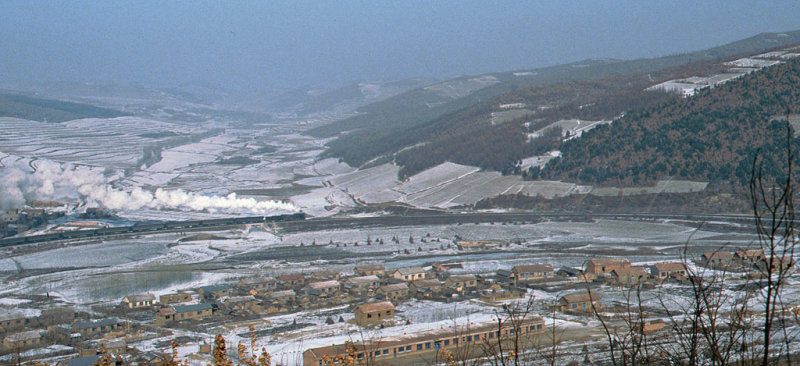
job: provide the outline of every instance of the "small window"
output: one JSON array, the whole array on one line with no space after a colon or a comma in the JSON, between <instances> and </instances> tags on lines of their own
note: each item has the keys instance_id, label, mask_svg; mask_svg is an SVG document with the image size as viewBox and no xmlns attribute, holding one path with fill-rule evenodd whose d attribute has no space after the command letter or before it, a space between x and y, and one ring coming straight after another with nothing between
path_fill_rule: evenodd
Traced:
<instances>
[{"instance_id":1,"label":"small window","mask_svg":"<svg viewBox=\"0 0 800 366\"><path fill-rule=\"evenodd\" d=\"M411 351L412 347L409 345L410 346L406 346L406 351Z\"/></svg>"},{"instance_id":2,"label":"small window","mask_svg":"<svg viewBox=\"0 0 800 366\"><path fill-rule=\"evenodd\" d=\"M494 338L495 334L494 332L490 332L489 334L489 338L492 339Z\"/></svg>"},{"instance_id":3,"label":"small window","mask_svg":"<svg viewBox=\"0 0 800 366\"><path fill-rule=\"evenodd\" d=\"M375 354L373 354L377 357L381 356L380 355L380 351L375 351Z\"/></svg>"},{"instance_id":4,"label":"small window","mask_svg":"<svg viewBox=\"0 0 800 366\"><path fill-rule=\"evenodd\" d=\"M388 349L384 349L383 351L383 355L387 355L389 354L389 350Z\"/></svg>"},{"instance_id":5,"label":"small window","mask_svg":"<svg viewBox=\"0 0 800 366\"><path fill-rule=\"evenodd\" d=\"M425 345L425 349L430 349L431 347L431 342L426 342Z\"/></svg>"},{"instance_id":6,"label":"small window","mask_svg":"<svg viewBox=\"0 0 800 366\"><path fill-rule=\"evenodd\" d=\"M447 340L444 340L444 346L448 346L450 344L450 340L449 339L445 339Z\"/></svg>"},{"instance_id":7,"label":"small window","mask_svg":"<svg viewBox=\"0 0 800 366\"><path fill-rule=\"evenodd\" d=\"M416 350L418 350L418 351L423 349L423 345L421 344L417 344L416 346Z\"/></svg>"},{"instance_id":8,"label":"small window","mask_svg":"<svg viewBox=\"0 0 800 366\"><path fill-rule=\"evenodd\" d=\"M472 340L472 336L470 335L466 337L466 341L469 342L473 341Z\"/></svg>"},{"instance_id":9,"label":"small window","mask_svg":"<svg viewBox=\"0 0 800 366\"><path fill-rule=\"evenodd\" d=\"M542 324L538 324L537 327L538 330L540 330L544 327L543 326Z\"/></svg>"}]
</instances>

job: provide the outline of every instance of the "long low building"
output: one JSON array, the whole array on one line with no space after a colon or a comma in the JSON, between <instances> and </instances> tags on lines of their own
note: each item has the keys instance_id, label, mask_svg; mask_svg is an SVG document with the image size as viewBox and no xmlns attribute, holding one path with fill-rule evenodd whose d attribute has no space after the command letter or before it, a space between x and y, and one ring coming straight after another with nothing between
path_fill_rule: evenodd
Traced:
<instances>
[{"instance_id":1,"label":"long low building","mask_svg":"<svg viewBox=\"0 0 800 366\"><path fill-rule=\"evenodd\" d=\"M365 361L369 364L389 364L393 365L418 364L433 364L437 358L437 353L441 349L446 349L455 354L463 354L467 351L469 357L479 357L484 350L502 341L504 349L508 349L509 343L516 338L524 339L523 348L532 346L533 336L544 331L544 319L537 316L529 316L515 327L509 322L505 322L500 329L497 322L491 322L453 328L436 329L428 331L367 341L355 345L355 357L360 363ZM303 366L320 366L325 365L327 359L333 360L338 356L343 357L348 356L347 346L343 344L334 345L309 349L303 352Z\"/></svg>"}]
</instances>

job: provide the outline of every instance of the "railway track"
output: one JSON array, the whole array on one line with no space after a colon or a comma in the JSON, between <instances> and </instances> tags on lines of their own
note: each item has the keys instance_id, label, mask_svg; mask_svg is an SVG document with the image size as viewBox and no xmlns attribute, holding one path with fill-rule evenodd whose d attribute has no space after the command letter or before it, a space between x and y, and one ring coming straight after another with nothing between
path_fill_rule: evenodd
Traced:
<instances>
[{"instance_id":1,"label":"railway track","mask_svg":"<svg viewBox=\"0 0 800 366\"><path fill-rule=\"evenodd\" d=\"M386 227L457 224L473 224L495 222L510 223L529 222L538 222L546 220L579 220L602 219L643 220L677 220L697 222L719 222L743 224L752 224L752 217L744 215L678 214L658 214L648 213L614 214L552 213L490 213L469 212L416 215L402 215L367 217L337 218L319 218L307 219L303 213L273 216L254 216L218 219L142 223L137 225L35 235L0 239L0 248L53 241L100 238L131 234L142 234L189 230L209 230L237 225L263 223L280 223L281 229L287 232L293 232L351 228Z\"/></svg>"},{"instance_id":2,"label":"railway track","mask_svg":"<svg viewBox=\"0 0 800 366\"><path fill-rule=\"evenodd\" d=\"M272 216L254 216L218 219L175 221L141 223L137 225L96 229L71 231L0 239L0 248L53 241L97 238L133 234L142 234L175 231L209 229L246 224L270 223L299 220L305 220L305 214L301 213Z\"/></svg>"}]
</instances>

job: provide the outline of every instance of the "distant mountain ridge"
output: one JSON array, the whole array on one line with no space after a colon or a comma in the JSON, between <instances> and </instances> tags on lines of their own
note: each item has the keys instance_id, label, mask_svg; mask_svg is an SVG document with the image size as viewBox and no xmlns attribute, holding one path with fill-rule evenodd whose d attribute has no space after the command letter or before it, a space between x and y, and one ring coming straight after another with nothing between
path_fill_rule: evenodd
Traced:
<instances>
[{"instance_id":1,"label":"distant mountain ridge","mask_svg":"<svg viewBox=\"0 0 800 366\"><path fill-rule=\"evenodd\" d=\"M786 33L764 33L750 38L702 51L656 58L624 61L614 60L591 60L532 70L523 70L462 77L415 89L358 109L359 115L309 130L308 134L319 137L338 137L328 144L324 156L340 158L351 166L366 167L385 162L394 162L402 167L399 174L402 178L447 161L510 173L519 173L519 160L558 147L559 142L528 138L530 134L562 118L610 119L627 110L650 107L676 97L659 93L643 92L644 88L669 79L719 71L719 61L800 42L800 30ZM519 117L500 124L490 123L493 113L500 111L499 107L508 104L523 104ZM463 92L442 93L449 88L456 89L460 86L471 89Z\"/></svg>"},{"instance_id":2,"label":"distant mountain ridge","mask_svg":"<svg viewBox=\"0 0 800 366\"><path fill-rule=\"evenodd\" d=\"M93 105L48 99L37 98L21 95L4 93L0 93L0 116L5 117L11 117L43 122L60 122L77 119L88 118L111 118L131 115L121 111L93 106Z\"/></svg>"}]
</instances>

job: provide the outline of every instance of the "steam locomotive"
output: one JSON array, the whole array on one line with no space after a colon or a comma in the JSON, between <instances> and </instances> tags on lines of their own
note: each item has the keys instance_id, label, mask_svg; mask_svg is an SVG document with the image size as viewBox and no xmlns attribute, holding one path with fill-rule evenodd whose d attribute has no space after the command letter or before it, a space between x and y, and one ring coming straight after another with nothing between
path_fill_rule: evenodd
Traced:
<instances>
[{"instance_id":1,"label":"steam locomotive","mask_svg":"<svg viewBox=\"0 0 800 366\"><path fill-rule=\"evenodd\" d=\"M138 223L131 226L100 228L101 229L71 231L19 237L0 239L0 247L7 247L17 245L58 240L77 239L134 233L150 232L166 230L175 230L234 225L267 223L276 222L305 220L306 216L303 212L271 216L258 216L200 220L176 221L154 221Z\"/></svg>"}]
</instances>

